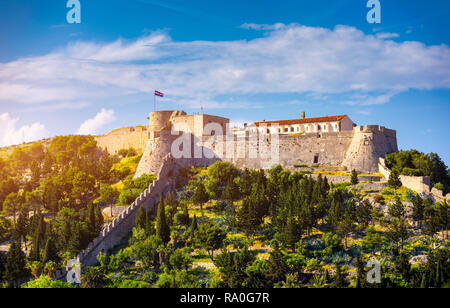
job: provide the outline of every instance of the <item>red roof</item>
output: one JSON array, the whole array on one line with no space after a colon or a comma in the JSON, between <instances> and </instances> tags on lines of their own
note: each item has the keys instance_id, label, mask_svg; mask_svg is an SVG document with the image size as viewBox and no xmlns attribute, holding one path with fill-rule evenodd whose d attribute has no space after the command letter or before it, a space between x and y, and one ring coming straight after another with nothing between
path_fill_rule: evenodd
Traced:
<instances>
[{"instance_id":1,"label":"red roof","mask_svg":"<svg viewBox=\"0 0 450 308\"><path fill-rule=\"evenodd\" d=\"M345 118L348 115L339 115L335 116L318 117L314 118L296 119L288 120L270 121L256 122L252 124L256 126L265 125L270 126L274 124L283 125L305 124L312 123L334 122L338 122Z\"/></svg>"}]
</instances>

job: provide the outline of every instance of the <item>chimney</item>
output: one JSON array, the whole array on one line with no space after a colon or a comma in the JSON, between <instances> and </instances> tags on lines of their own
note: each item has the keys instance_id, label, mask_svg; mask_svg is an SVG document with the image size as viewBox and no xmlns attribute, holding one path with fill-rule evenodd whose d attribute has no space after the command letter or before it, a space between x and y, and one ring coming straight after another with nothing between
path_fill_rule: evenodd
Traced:
<instances>
[{"instance_id":1,"label":"chimney","mask_svg":"<svg viewBox=\"0 0 450 308\"><path fill-rule=\"evenodd\" d=\"M302 111L301 115L301 119L305 119L306 116L304 111Z\"/></svg>"}]
</instances>

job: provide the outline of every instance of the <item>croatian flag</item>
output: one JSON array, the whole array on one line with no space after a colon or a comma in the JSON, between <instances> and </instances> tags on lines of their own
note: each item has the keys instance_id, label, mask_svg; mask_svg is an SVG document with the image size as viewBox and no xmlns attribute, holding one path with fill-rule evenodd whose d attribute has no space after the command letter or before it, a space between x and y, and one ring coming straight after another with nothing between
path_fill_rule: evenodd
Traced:
<instances>
[{"instance_id":1,"label":"croatian flag","mask_svg":"<svg viewBox=\"0 0 450 308\"><path fill-rule=\"evenodd\" d=\"M156 90L155 91L155 96L164 97L164 93L160 92Z\"/></svg>"}]
</instances>

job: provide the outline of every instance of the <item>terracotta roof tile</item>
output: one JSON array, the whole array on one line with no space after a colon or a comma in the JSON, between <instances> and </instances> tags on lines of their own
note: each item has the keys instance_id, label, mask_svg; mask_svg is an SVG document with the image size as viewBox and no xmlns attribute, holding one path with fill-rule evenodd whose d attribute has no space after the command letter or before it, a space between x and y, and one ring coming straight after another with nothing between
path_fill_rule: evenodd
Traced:
<instances>
[{"instance_id":1,"label":"terracotta roof tile","mask_svg":"<svg viewBox=\"0 0 450 308\"><path fill-rule=\"evenodd\" d=\"M313 123L334 122L338 122L345 118L347 116L345 115L339 115L335 116L318 117L314 118L297 119L287 120L270 121L256 122L251 125L253 126L259 126L263 124L269 126L276 124L280 125L285 125L304 124Z\"/></svg>"}]
</instances>

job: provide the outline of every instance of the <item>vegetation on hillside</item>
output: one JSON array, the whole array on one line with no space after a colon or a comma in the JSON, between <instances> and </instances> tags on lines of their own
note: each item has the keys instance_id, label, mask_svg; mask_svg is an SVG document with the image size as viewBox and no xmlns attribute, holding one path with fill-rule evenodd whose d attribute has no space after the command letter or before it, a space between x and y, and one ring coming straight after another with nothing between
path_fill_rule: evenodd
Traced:
<instances>
[{"instance_id":1,"label":"vegetation on hillside","mask_svg":"<svg viewBox=\"0 0 450 308\"><path fill-rule=\"evenodd\" d=\"M188 168L180 171L174 190L161 199L155 213L146 213L142 207L138 210L135 226L127 243L98 255L99 266L83 268L80 287L87 288L199 288L203 287L270 288L324 287L329 288L362 287L431 288L448 286L450 272L448 242L448 206L447 202L435 203L403 188L394 176L389 182L390 188L369 193L359 192L349 183L334 185L322 174L316 180L301 172L291 172L275 165L271 170L241 170L227 162L218 162L207 168ZM13 154L1 164L2 188L3 237L11 239L8 255L0 255L0 274L6 286L32 288L36 287L63 288L72 285L53 281L54 273L96 236L104 224L101 209L111 204L128 205L156 178L152 174L133 180L133 169L139 156L131 156L124 150L121 156L113 157L99 150L91 136L56 137L48 147L36 145L31 149ZM381 282L372 284L367 280L368 263L373 258L381 263ZM352 184L358 184L358 174L353 171Z\"/></svg>"},{"instance_id":2,"label":"vegetation on hillside","mask_svg":"<svg viewBox=\"0 0 450 308\"><path fill-rule=\"evenodd\" d=\"M450 183L450 177L448 168L439 156L435 153L425 154L415 150L408 151L401 151L397 153L386 154L386 166L399 174L410 176L430 176L431 185L445 191L448 191Z\"/></svg>"},{"instance_id":3,"label":"vegetation on hillside","mask_svg":"<svg viewBox=\"0 0 450 308\"><path fill-rule=\"evenodd\" d=\"M9 242L9 251L1 267L0 281L3 277L8 285L14 285L15 281L31 276L38 278L44 274L52 275L70 259L87 246L91 240L97 236L104 224L104 217L101 211L103 207L123 202L127 206L156 178L151 175L132 180L140 156L129 156L136 153L129 149L125 151L127 157L121 160L119 156L112 156L98 148L95 139L90 136L66 136L53 138L45 143L38 142L24 147L16 147L7 158L0 160L0 240ZM122 189L116 190L117 183L122 183Z\"/></svg>"}]
</instances>

